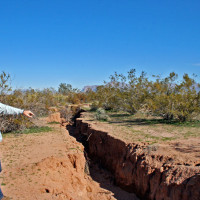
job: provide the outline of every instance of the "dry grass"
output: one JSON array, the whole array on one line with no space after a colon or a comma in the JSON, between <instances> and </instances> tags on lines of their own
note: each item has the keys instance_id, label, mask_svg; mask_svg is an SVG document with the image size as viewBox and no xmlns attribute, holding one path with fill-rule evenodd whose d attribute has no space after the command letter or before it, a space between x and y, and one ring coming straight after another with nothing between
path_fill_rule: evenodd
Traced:
<instances>
[{"instance_id":1,"label":"dry grass","mask_svg":"<svg viewBox=\"0 0 200 200\"><path fill-rule=\"evenodd\" d=\"M115 113L111 112L108 112L109 118L108 122L101 122L104 126L108 126L114 131L112 131L114 135L123 139L133 142L139 141L151 143L156 143L160 142L164 143L181 139L194 138L200 138L200 121L194 121L182 123L175 121L167 121L162 119L158 117L148 116L144 114L140 113L135 115L131 115L127 113L119 112ZM90 120L95 121L94 112L87 113L87 118Z\"/></svg>"}]
</instances>

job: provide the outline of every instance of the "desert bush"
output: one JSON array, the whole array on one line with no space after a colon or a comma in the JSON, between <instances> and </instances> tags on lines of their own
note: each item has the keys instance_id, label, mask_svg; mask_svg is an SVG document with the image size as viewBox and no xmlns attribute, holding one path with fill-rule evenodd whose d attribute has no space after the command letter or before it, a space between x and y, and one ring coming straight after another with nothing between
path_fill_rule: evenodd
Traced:
<instances>
[{"instance_id":1,"label":"desert bush","mask_svg":"<svg viewBox=\"0 0 200 200\"><path fill-rule=\"evenodd\" d=\"M11 85L10 87L10 83L11 79L10 74L7 73L3 71L2 72L0 75L0 100L2 101L5 96L8 92L12 90Z\"/></svg>"},{"instance_id":2,"label":"desert bush","mask_svg":"<svg viewBox=\"0 0 200 200\"><path fill-rule=\"evenodd\" d=\"M96 112L95 117L97 120L103 121L107 121L109 118L109 117L106 113L106 111L102 108L98 108Z\"/></svg>"},{"instance_id":3,"label":"desert bush","mask_svg":"<svg viewBox=\"0 0 200 200\"><path fill-rule=\"evenodd\" d=\"M98 107L98 103L97 102L93 102L90 106L90 111L97 111Z\"/></svg>"},{"instance_id":4,"label":"desert bush","mask_svg":"<svg viewBox=\"0 0 200 200\"><path fill-rule=\"evenodd\" d=\"M20 131L27 129L25 128L29 128L34 125L30 120L21 115L19 116L6 116L1 115L0 118L0 128L1 132L6 133L15 131L20 130L22 130Z\"/></svg>"},{"instance_id":5,"label":"desert bush","mask_svg":"<svg viewBox=\"0 0 200 200\"><path fill-rule=\"evenodd\" d=\"M196 114L200 112L199 101L200 101L199 94L195 88L200 86L187 74L183 75L183 80L178 83L177 81L178 75L173 72L167 77L163 79L157 76L157 78L155 82L151 82L151 84L150 91L151 91L150 95L148 99L148 104L149 108L153 113L161 116L165 119L168 120L177 119L180 121L184 121L189 120L193 117L194 118Z\"/></svg>"},{"instance_id":6,"label":"desert bush","mask_svg":"<svg viewBox=\"0 0 200 200\"><path fill-rule=\"evenodd\" d=\"M175 82L178 77L178 75L174 73L169 73L171 74L167 77L162 79L160 76L154 76L156 77L156 81L152 81L150 84L150 89L149 87L150 93L150 95L148 99L148 106L154 115L158 115L162 117L167 120L172 120L174 117L174 109L175 109L174 105L175 99L175 95L177 87L176 82Z\"/></svg>"},{"instance_id":7,"label":"desert bush","mask_svg":"<svg viewBox=\"0 0 200 200\"><path fill-rule=\"evenodd\" d=\"M73 91L72 85L71 84L61 83L60 84L58 90L59 93L63 95L67 95Z\"/></svg>"},{"instance_id":8,"label":"desert bush","mask_svg":"<svg viewBox=\"0 0 200 200\"><path fill-rule=\"evenodd\" d=\"M70 122L73 116L73 113L71 108L70 107L66 107L60 110L61 118L64 118L66 122Z\"/></svg>"},{"instance_id":9,"label":"desert bush","mask_svg":"<svg viewBox=\"0 0 200 200\"><path fill-rule=\"evenodd\" d=\"M38 116L48 115L48 107L57 105L59 103L57 98L56 97L56 93L54 89L53 88L49 88L41 90L37 90L30 88L26 90L17 90L11 91L10 80L10 76L8 73L2 72L0 75L0 102L5 104L19 108L31 110ZM26 128L28 128L34 124L31 121L25 117L21 115L17 116L9 116L1 115L0 118L0 130L3 132L7 132L19 130L23 130Z\"/></svg>"},{"instance_id":10,"label":"desert bush","mask_svg":"<svg viewBox=\"0 0 200 200\"><path fill-rule=\"evenodd\" d=\"M200 111L200 85L195 80L195 78L191 78L188 74L184 74L183 79L178 81L178 74L171 72L168 77L162 78L159 76L154 76L155 80L149 80L144 71L137 77L136 72L133 68L132 70L130 70L126 76L122 74L115 74L110 76L110 82L105 82L105 84L98 87L97 88L96 92L89 92L90 96L89 98L95 102L95 109L101 107L106 110L121 111L125 111L131 114L135 114L138 112L144 112L144 113L156 116L160 116L164 119L169 120L174 120L184 121L197 118L196 117Z\"/></svg>"},{"instance_id":11,"label":"desert bush","mask_svg":"<svg viewBox=\"0 0 200 200\"><path fill-rule=\"evenodd\" d=\"M176 92L175 97L175 114L180 121L184 121L189 120L193 117L195 116L196 117L200 111L200 92L197 92L196 87L200 88L200 86L199 84L197 85L196 81L190 77L189 76L188 74L184 74L182 82L178 85L178 92Z\"/></svg>"},{"instance_id":12,"label":"desert bush","mask_svg":"<svg viewBox=\"0 0 200 200\"><path fill-rule=\"evenodd\" d=\"M69 84L61 83L57 91L53 88L45 88L41 90L37 89L30 88L23 90L18 89L13 91L11 90L10 81L11 79L9 73L2 72L0 75L0 102L8 105L23 109L30 110L38 117L47 116L51 112L53 112L49 108L53 107L62 108L68 103L77 104L83 103L87 101L86 97L87 97L85 93L80 92L78 89L74 88ZM28 128L32 125L30 120L22 116L0 116L0 123L1 121L0 129L5 132L21 130ZM65 108L62 110L61 108L61 115L66 121L70 121L72 117L74 111L69 108Z\"/></svg>"},{"instance_id":13,"label":"desert bush","mask_svg":"<svg viewBox=\"0 0 200 200\"><path fill-rule=\"evenodd\" d=\"M110 76L110 82L106 83L105 81L105 85L97 87L96 98L97 102L98 100L98 107L102 107L106 110L122 111L126 111L132 114L134 114L139 110L146 104L146 100L148 96L149 91L148 89L148 85L149 83L145 73L143 71L139 77L136 76L136 71L133 69L129 71L127 77L122 74L117 74L115 71L115 74Z\"/></svg>"},{"instance_id":14,"label":"desert bush","mask_svg":"<svg viewBox=\"0 0 200 200\"><path fill-rule=\"evenodd\" d=\"M86 100L87 95L79 90L80 89L74 88L73 88L71 84L62 83L59 85L58 92L58 93L63 95L66 96L66 101L69 103L74 104L78 104L87 102L87 98Z\"/></svg>"}]
</instances>

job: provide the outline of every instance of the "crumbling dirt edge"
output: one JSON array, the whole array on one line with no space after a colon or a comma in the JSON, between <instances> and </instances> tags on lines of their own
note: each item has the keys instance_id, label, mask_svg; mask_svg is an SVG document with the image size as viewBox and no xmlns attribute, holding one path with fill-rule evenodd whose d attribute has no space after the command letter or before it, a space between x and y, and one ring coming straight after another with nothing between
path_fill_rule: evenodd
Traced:
<instances>
[{"instance_id":1,"label":"crumbling dirt edge","mask_svg":"<svg viewBox=\"0 0 200 200\"><path fill-rule=\"evenodd\" d=\"M91 159L95 160L103 166L113 173L116 184L122 188L130 192L133 192L142 199L157 200L165 199L176 200L200 200L200 166L189 166L181 165L175 162L168 156L149 154L147 148L146 144L137 142L135 143L127 143L119 139L112 136L107 132L95 129L87 120L87 122L82 118L76 118L76 125L75 134L77 138L79 137L84 138L84 142L86 146L86 149Z\"/></svg>"}]
</instances>

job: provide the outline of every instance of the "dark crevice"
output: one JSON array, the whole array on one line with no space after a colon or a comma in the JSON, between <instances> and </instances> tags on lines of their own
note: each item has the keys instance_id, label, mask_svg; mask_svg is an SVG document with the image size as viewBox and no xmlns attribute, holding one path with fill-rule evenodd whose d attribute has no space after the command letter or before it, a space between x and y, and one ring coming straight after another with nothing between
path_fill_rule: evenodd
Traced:
<instances>
[{"instance_id":1,"label":"dark crevice","mask_svg":"<svg viewBox=\"0 0 200 200\"><path fill-rule=\"evenodd\" d=\"M50 193L49 189L45 189L46 194L47 193Z\"/></svg>"},{"instance_id":2,"label":"dark crevice","mask_svg":"<svg viewBox=\"0 0 200 200\"><path fill-rule=\"evenodd\" d=\"M198 184L193 184L200 182L200 175L195 175L192 179L188 178L181 184L177 184L173 181L173 177L183 176L182 175L179 170L183 168L177 168L170 164L173 160L172 158L160 156L151 155L151 161L154 159L160 162L162 167L159 168L149 164L146 153L144 153L145 146L133 143L127 145L122 141L111 136L105 132L92 129L90 125L86 122L83 122L82 119L76 119L81 116L81 112L73 118L75 119L74 126L67 125L67 129L70 135L76 138L76 140L83 144L85 148L85 152L86 162L91 178L99 183L101 187L111 191L114 193L114 197L119 200L133 200L138 199L135 195L136 193L141 200L146 200L150 199L154 200L175 199L183 199L187 200L200 195L200 192L197 191ZM172 179L172 184L167 185L165 180L168 175ZM200 162L195 165L200 167ZM192 198L188 197L189 193ZM187 163L183 166L187 167ZM184 165L180 163L180 165Z\"/></svg>"},{"instance_id":3,"label":"dark crevice","mask_svg":"<svg viewBox=\"0 0 200 200\"><path fill-rule=\"evenodd\" d=\"M99 183L101 187L106 189L109 190L114 193L114 197L118 200L138 200L138 199L131 189L116 184L114 173L113 173L105 168L105 165L100 158L95 157L90 155L89 153L88 142L90 138L88 136L78 132L76 132L76 119L80 117L82 111L80 111L74 116L73 120L73 125L67 125L66 127L70 135L76 138L77 141L83 144L84 148L84 155L86 159L86 163L85 170L86 174L90 175L93 180ZM102 143L104 143L106 139L102 138ZM96 150L97 151L99 150L95 144ZM87 130L88 126L83 128Z\"/></svg>"}]
</instances>

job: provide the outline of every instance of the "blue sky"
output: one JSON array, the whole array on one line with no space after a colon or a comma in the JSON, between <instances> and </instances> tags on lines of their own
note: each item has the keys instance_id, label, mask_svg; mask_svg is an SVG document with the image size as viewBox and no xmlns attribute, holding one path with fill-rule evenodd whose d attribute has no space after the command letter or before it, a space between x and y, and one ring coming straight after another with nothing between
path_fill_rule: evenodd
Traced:
<instances>
[{"instance_id":1,"label":"blue sky","mask_svg":"<svg viewBox=\"0 0 200 200\"><path fill-rule=\"evenodd\" d=\"M200 0L88 0L0 0L0 69L10 73L12 77L12 84L13 88L26 88L30 87L37 88L53 87L57 88L60 82L72 84L75 87L81 88L86 85L102 84L104 80L108 80L108 77L116 71L120 73L125 73L132 68L136 69L139 74L143 69L148 75L156 74L167 75L169 72L174 71L181 75L185 73L200 75Z\"/></svg>"}]
</instances>

